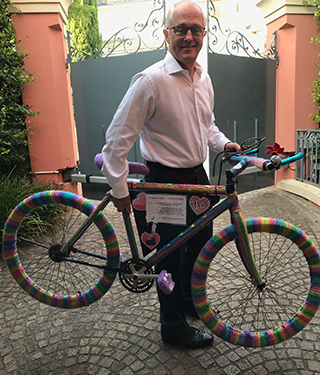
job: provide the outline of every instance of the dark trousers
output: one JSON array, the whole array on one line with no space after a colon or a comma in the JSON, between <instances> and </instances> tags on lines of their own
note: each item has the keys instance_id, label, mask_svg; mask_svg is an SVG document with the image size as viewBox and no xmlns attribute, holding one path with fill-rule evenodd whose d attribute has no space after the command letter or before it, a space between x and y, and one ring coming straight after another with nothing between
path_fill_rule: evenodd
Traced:
<instances>
[{"instance_id":1,"label":"dark trousers","mask_svg":"<svg viewBox=\"0 0 320 375\"><path fill-rule=\"evenodd\" d=\"M193 266L201 249L212 236L212 225L209 225L202 230L185 243L187 244L182 246L174 251L168 256L156 265L155 270L158 275L165 268L172 276L175 286L173 292L169 295L164 294L157 286L157 291L160 304L160 321L162 325L167 326L175 325L185 321L188 310L193 308L191 293L191 279ZM150 172L146 177L146 182L193 184L208 185L209 183L206 173L202 165L197 167L183 169L166 167L158 163L147 162Z\"/></svg>"}]
</instances>

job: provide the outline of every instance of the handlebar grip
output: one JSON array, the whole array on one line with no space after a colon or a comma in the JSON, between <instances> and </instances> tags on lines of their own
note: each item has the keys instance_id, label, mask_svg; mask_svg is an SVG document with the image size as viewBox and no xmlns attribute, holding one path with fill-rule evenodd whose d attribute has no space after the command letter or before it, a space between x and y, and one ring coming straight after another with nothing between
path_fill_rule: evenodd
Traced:
<instances>
[{"instance_id":1,"label":"handlebar grip","mask_svg":"<svg viewBox=\"0 0 320 375\"><path fill-rule=\"evenodd\" d=\"M250 155L258 152L258 149L256 148L252 150L246 152L246 155Z\"/></svg>"},{"instance_id":2,"label":"handlebar grip","mask_svg":"<svg viewBox=\"0 0 320 375\"><path fill-rule=\"evenodd\" d=\"M281 163L281 165L286 165L299 160L303 158L304 154L301 152L297 154L282 160Z\"/></svg>"}]
</instances>

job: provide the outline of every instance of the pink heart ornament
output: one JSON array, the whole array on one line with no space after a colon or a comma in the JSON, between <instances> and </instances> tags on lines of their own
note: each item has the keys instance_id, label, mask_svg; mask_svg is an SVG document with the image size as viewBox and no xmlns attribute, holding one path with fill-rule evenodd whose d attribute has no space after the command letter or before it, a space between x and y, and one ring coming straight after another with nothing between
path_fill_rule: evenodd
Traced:
<instances>
[{"instance_id":1,"label":"pink heart ornament","mask_svg":"<svg viewBox=\"0 0 320 375\"><path fill-rule=\"evenodd\" d=\"M140 211L145 211L146 209L146 195L145 193L141 193L136 197L138 198L134 199L133 203L132 203L134 208Z\"/></svg>"},{"instance_id":2,"label":"pink heart ornament","mask_svg":"<svg viewBox=\"0 0 320 375\"><path fill-rule=\"evenodd\" d=\"M158 233L154 233L156 232L149 234L151 233L144 232L141 237L142 243L150 249L152 249L156 247L159 243L160 241L160 237Z\"/></svg>"}]
</instances>

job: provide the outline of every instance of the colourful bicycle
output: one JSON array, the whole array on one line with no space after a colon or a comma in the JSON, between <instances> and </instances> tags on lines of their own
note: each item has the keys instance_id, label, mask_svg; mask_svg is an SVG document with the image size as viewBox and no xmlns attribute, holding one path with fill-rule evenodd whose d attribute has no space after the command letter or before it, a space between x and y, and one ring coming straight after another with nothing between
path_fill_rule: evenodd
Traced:
<instances>
[{"instance_id":1,"label":"colourful bicycle","mask_svg":"<svg viewBox=\"0 0 320 375\"><path fill-rule=\"evenodd\" d=\"M226 174L226 186L202 186L137 182L128 182L138 234L134 235L134 228L130 215L122 212L130 249L130 257L122 260L117 236L111 223L102 211L112 200L109 192L97 206L84 198L66 191L45 191L28 197L13 210L6 223L3 235L3 254L11 274L24 291L39 301L52 306L68 309L87 306L101 298L110 288L118 273L122 285L131 292L143 293L150 289L156 280L161 288L168 294L175 284L164 269L159 276L154 274L154 265L184 243L202 228L224 212L230 210L231 224L213 236L203 248L194 266L192 285L193 300L200 318L213 333L232 344L255 347L277 344L291 337L303 329L316 313L320 302L320 254L308 236L295 226L281 220L269 218L244 219L235 188L236 178L247 166L255 166L266 172L294 162L303 157L301 153L283 160L275 155L269 160L250 156L249 152L259 146L261 139L243 143L243 154L229 155L224 156L233 166ZM61 220L38 238L23 238L18 232L24 222L48 209L51 205L61 207ZM132 163L130 173L147 174L146 166ZM101 168L101 156L97 155L96 162ZM225 200L219 201L220 196L226 196Z\"/></svg>"}]
</instances>

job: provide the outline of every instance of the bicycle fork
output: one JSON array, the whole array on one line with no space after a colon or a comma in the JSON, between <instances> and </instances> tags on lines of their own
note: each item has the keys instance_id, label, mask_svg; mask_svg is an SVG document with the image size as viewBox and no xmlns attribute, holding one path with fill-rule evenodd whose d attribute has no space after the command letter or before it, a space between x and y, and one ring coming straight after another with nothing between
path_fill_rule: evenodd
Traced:
<instances>
[{"instance_id":1,"label":"bicycle fork","mask_svg":"<svg viewBox=\"0 0 320 375\"><path fill-rule=\"evenodd\" d=\"M238 201L237 194L233 193L229 195L229 200L231 207L230 206L231 224L235 225L238 236L236 240L236 246L240 257L246 269L250 276L252 281L256 286L258 290L262 292L266 285L261 276L256 266L252 255L247 228L244 217L243 216L242 209Z\"/></svg>"}]
</instances>

